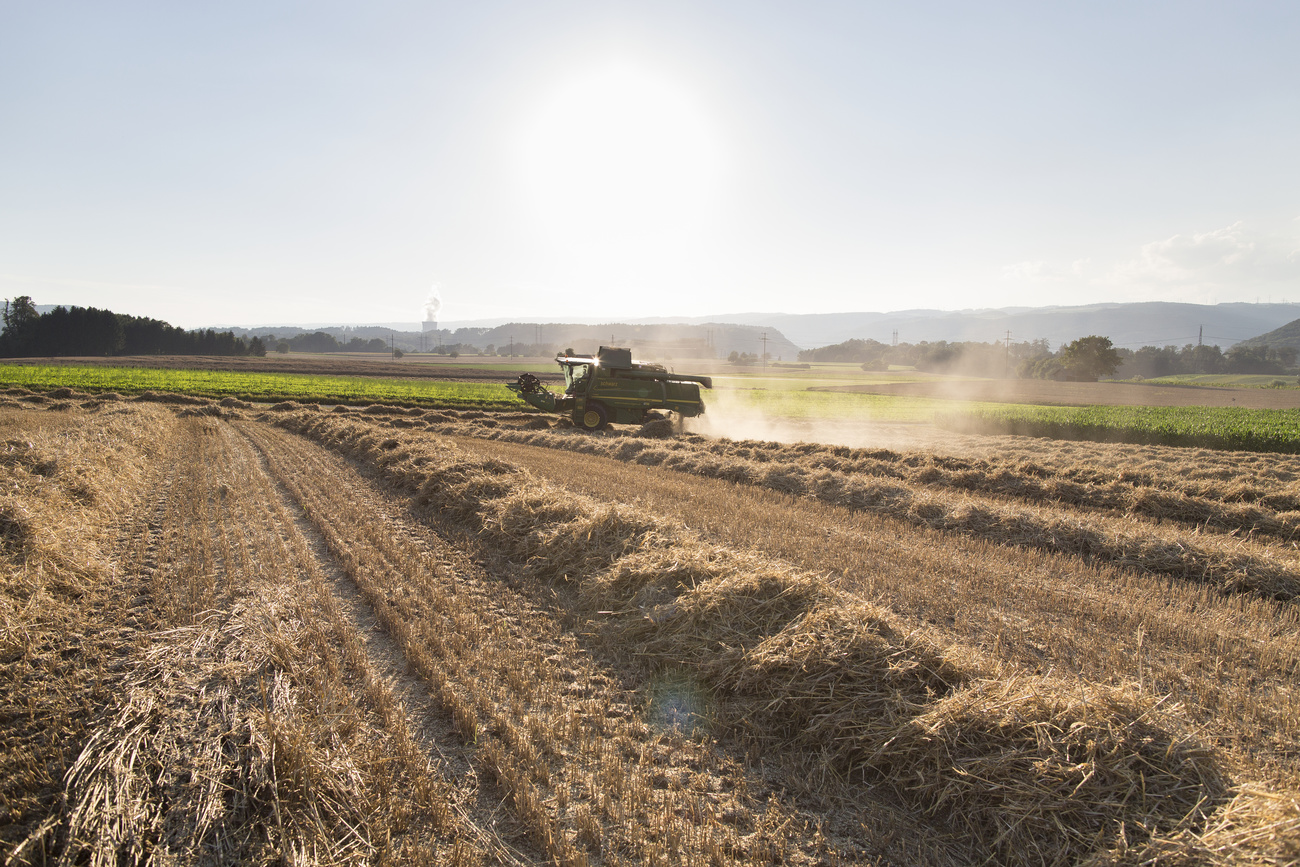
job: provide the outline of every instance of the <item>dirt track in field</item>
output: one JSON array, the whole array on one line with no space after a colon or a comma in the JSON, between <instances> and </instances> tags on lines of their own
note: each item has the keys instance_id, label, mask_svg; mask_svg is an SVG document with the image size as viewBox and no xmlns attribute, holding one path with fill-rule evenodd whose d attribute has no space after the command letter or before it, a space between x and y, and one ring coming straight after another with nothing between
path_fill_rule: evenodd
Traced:
<instances>
[{"instance_id":1,"label":"dirt track in field","mask_svg":"<svg viewBox=\"0 0 1300 867\"><path fill-rule=\"evenodd\" d=\"M299 632L304 614L318 615L336 630L325 641L349 641L364 650L364 657L342 663L308 659L287 663L288 667L322 664L354 669L346 680L351 689L383 691L393 703L396 730L375 738L392 751L400 747L391 740L409 737L418 747L454 817L455 835L499 863L532 863L539 858L516 823L497 809L503 795L491 783L481 780L453 728L421 682L408 669L398 644L376 624L374 613L327 548L300 506L272 476L266 458L227 423L204 420L186 424L167 465L165 480L147 510L146 527L121 565L124 572L143 575L164 637L155 639L155 654L191 630L216 622L222 626L198 644L212 643L213 651L195 653L174 675L185 683L210 689L208 666L230 666L221 660L251 652L240 643L243 633L284 631L283 642L307 641ZM389 851L432 855L449 842L424 829ZM338 488L374 503L376 520L385 519L380 496L341 467ZM315 830L301 834L314 847L346 862L351 854L340 840L317 839ZM163 781L185 773L163 754L145 758ZM235 702L266 703L266 697L248 692L251 682L226 684ZM186 705L160 685L151 699L184 717ZM165 835L160 842L184 863L198 852ZM294 836L292 829L261 844L266 850L282 849ZM261 848L252 846L241 851L226 851L225 858L261 858ZM203 754L202 731L190 730L179 736L197 739L187 747ZM328 710L325 714L343 716L346 699ZM362 817L338 817L342 825ZM405 532L400 521L389 530Z\"/></svg>"},{"instance_id":2,"label":"dirt track in field","mask_svg":"<svg viewBox=\"0 0 1300 867\"><path fill-rule=\"evenodd\" d=\"M409 663L399 641L384 626L373 607L332 552L325 537L284 482L293 475L301 491L303 465L310 460L330 472L328 497L364 504L383 533L408 537L459 583L475 580L470 564L454 562L458 556L442 539L409 522L400 507L339 459L300 441L254 425L238 428L243 437L258 448L258 469L273 483L282 519L277 532L297 536L296 544L312 555L312 567L323 573L333 600L339 607L348 626L355 631L375 672L388 681L428 761L447 781L453 781L460 800L454 807L479 848L501 863L524 863L541 857L526 841L526 832L513 817L500 811L503 793L479 772L472 751L456 733L454 723Z\"/></svg>"}]
</instances>

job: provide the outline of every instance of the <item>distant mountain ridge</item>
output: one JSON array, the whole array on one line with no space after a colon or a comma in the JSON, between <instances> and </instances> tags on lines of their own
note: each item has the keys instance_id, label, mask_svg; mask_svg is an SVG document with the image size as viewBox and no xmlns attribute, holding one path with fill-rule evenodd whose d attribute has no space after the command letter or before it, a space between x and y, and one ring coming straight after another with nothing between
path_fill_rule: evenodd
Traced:
<instances>
[{"instance_id":1,"label":"distant mountain ridge","mask_svg":"<svg viewBox=\"0 0 1300 867\"><path fill-rule=\"evenodd\" d=\"M896 330L898 343L949 341L998 342L1009 336L1014 343L1046 339L1054 350L1076 339L1094 334L1109 337L1115 346L1137 349L1146 345L1158 346L1195 344L1199 341L1224 348L1261 335L1300 317L1300 304L1253 304L1235 303L1208 305L1171 302L1133 302L1064 307L1016 307L952 311L934 310L907 310L887 312L849 312L830 314L777 314L749 313L709 316L707 320L774 327L801 348L830 345L854 338L892 344Z\"/></svg>"},{"instance_id":2,"label":"distant mountain ridge","mask_svg":"<svg viewBox=\"0 0 1300 867\"><path fill-rule=\"evenodd\" d=\"M715 332L713 343L724 355L733 348L757 353L755 329L769 329L769 352L787 356L794 347L805 349L839 343L852 338L877 340L882 343L908 343L947 341L999 342L1009 337L1015 343L1046 339L1053 350L1078 338L1094 334L1109 337L1115 346L1136 349L1142 346L1186 345L1202 342L1225 349L1240 342L1256 339L1300 318L1300 303L1229 303L1210 305L1173 302L1117 302L1077 306L1011 307L992 309L942 310L919 309L884 312L848 312L825 314L799 314L743 312L691 317L652 317L618 320L567 320L572 325L589 326L593 334L607 327L685 325L701 327L748 326L733 342ZM468 328L501 341L510 319L441 322L439 331L445 335ZM401 333L420 332L420 323L410 322L370 326L353 326L348 330L359 333L368 328L385 328ZM245 331L260 334L276 329L263 327ZM532 340L532 335L525 333L514 338ZM281 326L311 329L317 326ZM539 320L524 320L524 327Z\"/></svg>"}]
</instances>

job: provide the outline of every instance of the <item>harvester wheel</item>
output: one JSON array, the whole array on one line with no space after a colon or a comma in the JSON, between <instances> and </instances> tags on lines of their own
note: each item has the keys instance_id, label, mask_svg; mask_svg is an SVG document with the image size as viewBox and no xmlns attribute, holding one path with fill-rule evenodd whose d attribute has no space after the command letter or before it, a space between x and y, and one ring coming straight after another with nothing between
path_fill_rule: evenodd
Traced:
<instances>
[{"instance_id":1,"label":"harvester wheel","mask_svg":"<svg viewBox=\"0 0 1300 867\"><path fill-rule=\"evenodd\" d=\"M589 430L600 430L606 427L608 423L608 416L607 411L604 406L598 403L588 403L585 410L580 419L580 423L583 428Z\"/></svg>"}]
</instances>

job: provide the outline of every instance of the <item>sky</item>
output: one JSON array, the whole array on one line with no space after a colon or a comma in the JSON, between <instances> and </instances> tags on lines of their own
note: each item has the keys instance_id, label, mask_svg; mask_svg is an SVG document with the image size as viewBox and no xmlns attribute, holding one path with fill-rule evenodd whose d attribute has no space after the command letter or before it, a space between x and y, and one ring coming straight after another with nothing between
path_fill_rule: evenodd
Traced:
<instances>
[{"instance_id":1,"label":"sky","mask_svg":"<svg viewBox=\"0 0 1300 867\"><path fill-rule=\"evenodd\" d=\"M220 3L0 0L0 297L106 308L192 328L220 325L416 323L436 307L438 320L691 317L740 312L818 313L1061 305L1160 300L1206 303L1300 300L1300 4L1293 2L854 2L739 0L559 2L508 0L460 2L224 0Z\"/></svg>"}]
</instances>

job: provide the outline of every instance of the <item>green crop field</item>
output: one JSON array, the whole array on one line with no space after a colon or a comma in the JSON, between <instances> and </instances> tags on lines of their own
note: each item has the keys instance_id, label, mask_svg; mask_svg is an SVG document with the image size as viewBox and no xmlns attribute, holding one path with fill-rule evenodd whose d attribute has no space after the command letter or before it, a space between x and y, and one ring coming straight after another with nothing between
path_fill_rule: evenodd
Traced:
<instances>
[{"instance_id":1,"label":"green crop field","mask_svg":"<svg viewBox=\"0 0 1300 867\"><path fill-rule=\"evenodd\" d=\"M214 398L229 397L262 402L293 400L306 403L338 403L351 404L396 403L433 406L473 407L514 407L519 403L503 385L494 384L275 373L261 373L85 366L0 365L0 386L44 390L65 387L94 392L140 393L145 391L174 392Z\"/></svg>"},{"instance_id":2,"label":"green crop field","mask_svg":"<svg viewBox=\"0 0 1300 867\"><path fill-rule=\"evenodd\" d=\"M1057 439L1168 445L1269 452L1300 453L1300 409L1247 409L1212 407L1163 407L1127 406L1049 407L1026 405L973 405L959 412L939 413L935 424L962 432L1025 435Z\"/></svg>"}]
</instances>

